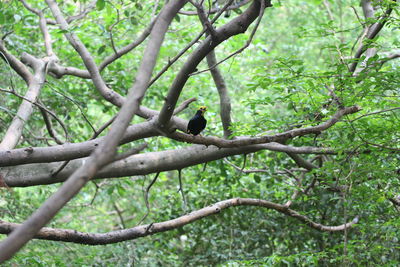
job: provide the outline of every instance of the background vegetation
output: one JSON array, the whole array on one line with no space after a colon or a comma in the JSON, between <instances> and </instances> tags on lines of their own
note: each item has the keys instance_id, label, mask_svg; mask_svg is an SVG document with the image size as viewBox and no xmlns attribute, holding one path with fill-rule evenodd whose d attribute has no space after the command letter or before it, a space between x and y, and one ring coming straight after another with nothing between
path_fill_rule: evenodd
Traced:
<instances>
[{"instance_id":1,"label":"background vegetation","mask_svg":"<svg viewBox=\"0 0 400 267\"><path fill-rule=\"evenodd\" d=\"M301 168L286 153L264 150L252 154L232 156L182 169L183 192L187 203L183 203L177 171L161 172L148 197L150 211L146 218L145 190L156 174L90 181L55 217L47 226L93 233L100 233L133 227L139 224L166 221L223 200L237 197L263 199L284 205L297 190L307 190L294 199L290 208L323 225L339 225L359 217L359 222L345 231L333 232L318 231L289 216L261 207L234 207L171 231L105 246L93 246L45 240L32 240L8 262L6 266L178 266L331 266L336 265L361 266L397 266L400 259L400 228L399 119L400 113L398 60L399 46L399 23L398 4L394 1L371 1L292 0L288 1L272 1L273 6L266 9L260 25L249 47L218 66L228 88L232 109L231 137L272 135L291 129L318 125L332 117L340 106L359 106L363 110L342 117L338 123L325 131L291 139L285 144L299 147L308 146L333 149L335 154L303 154L302 158L318 167L310 169ZM164 5L164 1L98 1L84 18L71 22L71 29L83 42L98 64L117 47L122 47L135 40ZM60 79L48 74L39 100L65 123L71 144L90 140L93 132L117 114L119 108L106 101L95 89L91 80L67 75ZM46 56L36 16L17 1L1 1L0 6L0 28L7 50L18 57L24 52L40 57ZM198 100L177 116L189 120L200 105L208 106L206 136L223 136L218 91L209 71L190 76L180 97L180 102L195 96ZM59 188L59 184L5 188L0 190L0 217L2 221L21 223ZM157 73L203 29L198 17L178 14L172 22L161 49L153 74ZM13 89L21 96L28 88L4 59L0 65L0 141L21 104L21 98L3 91ZM145 42L104 69L101 74L108 86L125 97L132 84L146 46ZM196 49L195 44L148 89L141 105L159 111L172 82L187 58ZM41 113L37 106L25 125L18 148L57 145L48 133ZM82 60L65 39L63 30L49 25L53 48L63 65L85 69ZM250 37L254 22L249 30L224 42L214 50L219 61L241 48ZM161 136L146 138L148 146L142 153L175 149L192 145ZM371 39L366 38L362 31L380 20L391 4L395 6L378 35ZM65 16L77 14L91 3L82 1L58 1ZM218 28L240 14L249 6L245 5L231 12L229 17L221 16L214 25ZM378 52L370 57L365 53L358 59L353 57L361 44ZM361 8L367 2L374 7L374 16L366 19ZM47 17L53 19L45 3L29 1L31 5L43 10ZM120 153L141 144L141 140L118 147ZM62 128L53 119L53 126L59 138L64 140ZM205 59L196 69L200 71L209 68ZM348 68L356 59L359 69L353 72ZM189 2L182 10L196 11ZM147 120L136 116L131 124Z\"/></svg>"}]
</instances>

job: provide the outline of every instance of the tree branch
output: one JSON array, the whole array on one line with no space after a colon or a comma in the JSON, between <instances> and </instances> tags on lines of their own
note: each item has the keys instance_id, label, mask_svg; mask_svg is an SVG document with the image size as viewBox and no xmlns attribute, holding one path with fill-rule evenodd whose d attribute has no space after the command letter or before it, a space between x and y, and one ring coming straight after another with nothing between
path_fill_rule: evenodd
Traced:
<instances>
[{"instance_id":1,"label":"tree branch","mask_svg":"<svg viewBox=\"0 0 400 267\"><path fill-rule=\"evenodd\" d=\"M186 168L187 167L212 161L235 155L254 153L261 150L267 150L286 153L288 152L305 154L334 153L334 151L325 148L307 147L296 147L288 146L277 143L269 143L267 144L255 145L231 148L218 148L214 146L207 147L200 145L196 145L179 149L156 152L149 152L142 154L131 156L123 160L114 162L101 170L92 179L96 179L122 177L137 175L144 175L159 172ZM59 168L59 163L35 164L27 164L16 167L6 167L2 168L4 179L8 186L13 187L22 187L57 183L65 181L75 170L86 164L89 159L85 158L71 161L61 172L56 175L51 175L52 171Z\"/></svg>"},{"instance_id":2,"label":"tree branch","mask_svg":"<svg viewBox=\"0 0 400 267\"><path fill-rule=\"evenodd\" d=\"M123 134L136 111L139 109L140 104L148 85L160 48L169 25L176 14L187 1L170 1L162 10L159 19L152 30L149 42L144 52L142 60L136 76L135 83L130 91L126 100L113 124L113 126L104 140L84 165L75 171L56 193L55 193L19 227L0 243L0 262L3 262L13 256L24 245L45 225L52 219L55 215L71 198L77 194L80 190L96 173L100 169L109 163L113 158L116 148ZM105 89L100 87L105 86L104 82L98 72L96 65L87 50L76 36L72 33L66 33L67 38L82 57L86 66L91 73L92 79L99 89ZM46 0L58 23L60 23L62 28L68 29L68 25L62 16L59 8L54 0Z\"/></svg>"},{"instance_id":3,"label":"tree branch","mask_svg":"<svg viewBox=\"0 0 400 267\"><path fill-rule=\"evenodd\" d=\"M319 133L329 128L335 124L345 115L346 115L358 112L361 108L357 106L345 107L347 108L339 109L332 117L332 118L324 122L319 125L305 128L300 128L291 130L273 135L249 138L243 138L232 140L228 140L216 137L198 136L194 136L179 132L175 132L167 136L175 140L182 141L195 144L212 145L219 147L238 147L246 145L258 144L274 142L283 142L289 139L300 136Z\"/></svg>"},{"instance_id":4,"label":"tree branch","mask_svg":"<svg viewBox=\"0 0 400 267\"><path fill-rule=\"evenodd\" d=\"M255 206L274 210L287 216L292 217L312 228L320 231L329 232L339 232L351 228L354 224L358 223L358 217L347 223L336 226L328 226L317 223L293 210L283 205L259 199L243 198L235 198L218 202L212 205L190 213L186 215L167 221L138 226L131 228L100 234L96 234L80 232L73 230L49 228L44 226L33 238L57 241L70 242L81 244L94 245L101 245L110 244L152 235L157 233L169 231L183 226L206 217L219 213L223 210L231 207L246 206ZM0 234L7 234L11 233L21 225L0 220Z\"/></svg>"},{"instance_id":5,"label":"tree branch","mask_svg":"<svg viewBox=\"0 0 400 267\"><path fill-rule=\"evenodd\" d=\"M252 1L250 0L244 0L237 2L232 5L230 5L226 8L221 8L215 7L217 8L211 8L208 13L207 16L211 14L214 14L226 10L224 11L229 11L240 8L241 7ZM179 14L193 16L197 15L199 14L195 11L180 11Z\"/></svg>"},{"instance_id":6,"label":"tree branch","mask_svg":"<svg viewBox=\"0 0 400 267\"><path fill-rule=\"evenodd\" d=\"M232 36L245 32L251 23L259 16L261 7L260 1L253 1L252 5L245 11L242 14L220 28L216 29L218 39L214 39L210 36L205 39L195 50L184 64L180 71L177 75L169 91L164 104L161 110L158 122L159 128L165 130L168 126L169 122L181 92L191 73L195 72L197 66L207 55L211 51L218 45ZM266 1L266 7L271 6L270 1Z\"/></svg>"},{"instance_id":7,"label":"tree branch","mask_svg":"<svg viewBox=\"0 0 400 267\"><path fill-rule=\"evenodd\" d=\"M208 65L218 92L220 99L220 115L223 127L224 134L224 138L228 138L232 135L232 131L228 128L231 126L231 103L225 81L218 67L210 68L215 65L216 65L217 61L216 59L215 50L213 50L206 56Z\"/></svg>"},{"instance_id":8,"label":"tree branch","mask_svg":"<svg viewBox=\"0 0 400 267\"><path fill-rule=\"evenodd\" d=\"M393 10L393 8L389 7L386 11L384 15L375 23L369 27L368 28L365 38L369 40L370 40L374 39L381 30L386 23L389 17ZM355 73L358 64L358 60L365 51L367 51L368 47L368 46L362 43L361 43L355 54L353 58L355 60L351 65L349 69L351 73ZM367 11L368 7L364 7L364 12L365 16L369 16L371 15L371 11ZM363 0L362 3L365 6L371 3L369 0ZM361 70L357 71L360 72ZM396 0L393 1L396 2Z\"/></svg>"},{"instance_id":9,"label":"tree branch","mask_svg":"<svg viewBox=\"0 0 400 267\"><path fill-rule=\"evenodd\" d=\"M54 0L46 0L47 3L57 22L62 30L66 31L64 34L67 39L74 49L77 51L88 71L95 87L106 100L115 105L121 107L124 101L123 97L114 91L107 87L101 75L99 70L96 65L94 59L83 43L81 41L74 32L70 31L69 26L67 22L63 16L60 9Z\"/></svg>"},{"instance_id":10,"label":"tree branch","mask_svg":"<svg viewBox=\"0 0 400 267\"><path fill-rule=\"evenodd\" d=\"M13 119L4 136L0 144L0 150L6 150L13 149L18 143L22 134L24 124L29 118L33 111L33 104L37 99L43 86L45 79L45 70L47 65L41 60L35 60L32 65L34 72L33 77L31 74L27 75L27 70L25 66L18 60L9 54L7 60L9 60L11 66L24 78L28 85L28 89L26 93L22 102L19 107L16 115ZM27 61L31 59L30 55L25 53L21 56L23 61ZM7 53L4 49L3 51ZM1 51L1 44L0 49Z\"/></svg>"}]
</instances>

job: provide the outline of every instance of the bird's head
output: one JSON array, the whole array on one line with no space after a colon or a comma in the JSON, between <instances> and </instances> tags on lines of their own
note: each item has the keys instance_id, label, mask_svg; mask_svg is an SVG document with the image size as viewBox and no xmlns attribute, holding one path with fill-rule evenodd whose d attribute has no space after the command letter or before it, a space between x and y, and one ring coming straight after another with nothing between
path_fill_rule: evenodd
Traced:
<instances>
[{"instance_id":1,"label":"bird's head","mask_svg":"<svg viewBox=\"0 0 400 267\"><path fill-rule=\"evenodd\" d=\"M205 106L200 106L198 110L199 112L200 110L202 115L207 111L207 107Z\"/></svg>"}]
</instances>

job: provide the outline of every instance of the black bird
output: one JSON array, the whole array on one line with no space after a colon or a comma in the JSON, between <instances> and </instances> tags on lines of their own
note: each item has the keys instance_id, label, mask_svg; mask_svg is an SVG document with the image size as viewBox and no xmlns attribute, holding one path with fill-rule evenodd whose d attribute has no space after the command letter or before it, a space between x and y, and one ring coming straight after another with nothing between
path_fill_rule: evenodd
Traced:
<instances>
[{"instance_id":1,"label":"black bird","mask_svg":"<svg viewBox=\"0 0 400 267\"><path fill-rule=\"evenodd\" d=\"M206 120L203 116L207 109L208 108L204 106L200 106L196 113L190 120L187 127L187 133L195 135L198 135L201 131L205 129L207 121Z\"/></svg>"}]
</instances>

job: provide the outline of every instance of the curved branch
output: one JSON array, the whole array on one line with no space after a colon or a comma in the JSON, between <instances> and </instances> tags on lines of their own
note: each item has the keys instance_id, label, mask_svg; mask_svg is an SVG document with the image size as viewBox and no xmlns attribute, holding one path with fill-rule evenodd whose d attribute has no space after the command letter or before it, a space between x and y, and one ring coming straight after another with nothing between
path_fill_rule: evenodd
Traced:
<instances>
[{"instance_id":1,"label":"curved branch","mask_svg":"<svg viewBox=\"0 0 400 267\"><path fill-rule=\"evenodd\" d=\"M359 221L358 216L350 222L336 226L328 226L314 222L306 216L302 215L295 211L283 205L260 199L242 198L235 198L221 201L207 207L194 211L189 214L167 221L137 226L132 228L104 233L91 233L79 232L74 230L50 228L46 227L43 228L33 237L39 239L78 243L78 244L99 245L111 244L134 239L172 230L178 228L214 214L218 214L223 210L231 207L246 206L253 206L271 209L298 220L308 226L319 231L332 232L337 232L347 230ZM8 234L21 225L19 224L6 222L0 220L0 234Z\"/></svg>"},{"instance_id":2,"label":"curved branch","mask_svg":"<svg viewBox=\"0 0 400 267\"><path fill-rule=\"evenodd\" d=\"M389 7L386 11L384 15L375 23L369 27L367 32L365 38L371 40L375 38L382 29L383 27L386 23L389 17L393 10L393 7ZM368 50L368 46L361 43L355 54L353 58L355 61L351 65L349 69L351 73L355 73L358 63L359 63L357 59L359 59L364 52ZM364 14L367 16L371 14L368 12ZM363 1L363 4L367 3L369 1ZM392 1L396 2L396 0Z\"/></svg>"},{"instance_id":3,"label":"curved branch","mask_svg":"<svg viewBox=\"0 0 400 267\"><path fill-rule=\"evenodd\" d=\"M178 132L169 135L168 137L181 141L198 144L209 145L213 145L220 147L230 148L256 144L279 142L298 136L302 136L307 134L318 133L327 129L336 123L343 116L347 114L354 113L361 109L357 106L340 109L331 119L317 126L305 128L295 129L274 135L250 138L243 138L232 140L228 140L215 137L193 136ZM32 148L27 152L26 148L12 150L10 151L0 151L0 166L11 166L20 164L58 161L75 159L75 158L88 156L99 144L103 138L97 139L76 144L67 144L59 146L40 148ZM153 126L152 121L130 126L127 130L120 143L123 144L141 138L159 135ZM286 149L290 146L279 144L280 152L298 153L302 153L294 150L296 149ZM310 153L334 153L330 148L318 148ZM183 126L186 123L182 122ZM296 148L301 150L303 148Z\"/></svg>"},{"instance_id":4,"label":"curved branch","mask_svg":"<svg viewBox=\"0 0 400 267\"><path fill-rule=\"evenodd\" d=\"M0 40L0 52L2 56L0 56L0 58L4 59L8 65L10 65L12 69L14 69L17 73L28 85L32 83L33 79L33 76L25 65L7 50L4 45L2 40Z\"/></svg>"},{"instance_id":5,"label":"curved branch","mask_svg":"<svg viewBox=\"0 0 400 267\"><path fill-rule=\"evenodd\" d=\"M283 142L289 139L300 136L319 133L329 128L335 124L345 115L355 113L361 110L361 108L357 106L351 106L338 110L332 117L332 118L320 124L320 125L304 128L295 129L273 135L264 136L251 138L243 138L232 140L228 140L216 137L194 136L180 132L176 132L167 136L176 140L195 144L212 145L225 148L230 147L238 147L247 145L267 143L274 142Z\"/></svg>"},{"instance_id":6,"label":"curved branch","mask_svg":"<svg viewBox=\"0 0 400 267\"><path fill-rule=\"evenodd\" d=\"M52 44L51 37L48 30L47 25L46 19L42 11L38 9L32 7L24 0L20 0L20 1L24 6L27 9L38 16L39 18L39 26L42 33L47 54L51 58L54 54L52 47Z\"/></svg>"},{"instance_id":7,"label":"curved branch","mask_svg":"<svg viewBox=\"0 0 400 267\"><path fill-rule=\"evenodd\" d=\"M162 10L159 19L152 30L149 42L144 52L136 77L134 84L130 91L126 100L113 124L111 129L100 145L92 154L85 164L75 171L63 185L34 212L27 220L0 243L0 262L3 262L10 258L26 244L42 227L46 225L69 200L73 198L88 181L102 168L112 161L118 144L134 115L140 107L140 103L146 90L162 43L166 32L172 20L179 10L187 1L169 1ZM66 35L73 47L79 51L86 66L91 73L92 79L96 87L105 85L91 56L79 39L72 33L67 33ZM64 29L68 28L66 21L62 16L59 8L54 0L46 0L51 10L59 23L61 23Z\"/></svg>"},{"instance_id":8,"label":"curved branch","mask_svg":"<svg viewBox=\"0 0 400 267\"><path fill-rule=\"evenodd\" d=\"M98 68L100 72L110 64L119 58L128 53L138 46L143 43L144 40L149 36L152 29L154 25L156 20L159 17L155 17L150 23L144 30L136 40L122 48L118 50L114 53L106 57L100 64ZM63 67L57 64L53 64L49 69L49 73L59 79L65 75L69 75L78 77L86 79L91 79L91 74L86 70L79 69L74 67Z\"/></svg>"},{"instance_id":9,"label":"curved branch","mask_svg":"<svg viewBox=\"0 0 400 267\"><path fill-rule=\"evenodd\" d=\"M180 57L196 43L198 42L205 32L206 32L207 28L203 28L203 29L191 42L187 44L187 46L182 49L174 58L168 60L168 62L152 79L149 83L149 87L159 79ZM225 8L224 6L215 16L211 21L210 23L211 25L216 22L223 12Z\"/></svg>"},{"instance_id":10,"label":"curved branch","mask_svg":"<svg viewBox=\"0 0 400 267\"><path fill-rule=\"evenodd\" d=\"M67 22L63 16L59 7L54 0L46 0L49 7L58 24L60 25L60 29L66 31L64 34L66 38L74 49L77 51L89 73L90 73L90 77L95 87L106 100L115 105L121 107L124 101L123 97L116 92L112 90L107 86L102 77L98 68L95 63L94 59L86 47L74 32L70 31L69 32L70 28Z\"/></svg>"},{"instance_id":11,"label":"curved branch","mask_svg":"<svg viewBox=\"0 0 400 267\"><path fill-rule=\"evenodd\" d=\"M22 62L12 57L6 59L10 60L10 65L20 74L24 75L22 77L27 79L28 89L26 93L22 102L19 107L16 115L13 119L4 136L0 144L0 150L6 150L13 149L18 143L22 134L23 128L26 122L29 118L33 111L33 103L35 103L39 95L44 83L45 79L45 69L47 65L43 60L37 60L33 62L34 75L32 76L28 70L29 75L25 77L25 72L26 68L21 66ZM29 54L24 53L22 56L22 60L24 61L31 58ZM14 66L13 64L18 64ZM1 44L0 49L1 51Z\"/></svg>"},{"instance_id":12,"label":"curved branch","mask_svg":"<svg viewBox=\"0 0 400 267\"><path fill-rule=\"evenodd\" d=\"M225 9L223 8L212 8L207 14L207 15L212 14L214 14L221 11L222 10L229 11L240 8L241 7L249 3L252 0L245 0L238 2L232 5L231 5ZM193 16L197 15L199 14L195 11L181 11L178 13L184 15Z\"/></svg>"},{"instance_id":13,"label":"curved branch","mask_svg":"<svg viewBox=\"0 0 400 267\"><path fill-rule=\"evenodd\" d=\"M197 101L197 98L193 97L193 98L188 99L181 103L181 105L177 107L174 111L173 115L177 115L178 114L188 107L192 102Z\"/></svg>"},{"instance_id":14,"label":"curved branch","mask_svg":"<svg viewBox=\"0 0 400 267\"><path fill-rule=\"evenodd\" d=\"M260 14L261 5L260 1L253 1L251 6L239 16L235 18L228 23L216 30L216 39L209 36L199 45L184 64L175 79L169 91L159 116L158 125L161 129L166 129L168 125L181 92L191 73L195 72L197 66L207 55L211 51L218 45L224 41L235 35L245 32L250 25ZM270 1L265 1L265 7L270 7L271 5Z\"/></svg>"},{"instance_id":15,"label":"curved branch","mask_svg":"<svg viewBox=\"0 0 400 267\"><path fill-rule=\"evenodd\" d=\"M231 103L225 81L219 69L216 65L217 63L215 52L213 49L207 56L207 62L215 84L219 94L220 100L220 114L223 127L224 134L224 138L228 138L232 135L232 131L228 128L231 126ZM215 66L213 69L212 66Z\"/></svg>"},{"instance_id":16,"label":"curved branch","mask_svg":"<svg viewBox=\"0 0 400 267\"><path fill-rule=\"evenodd\" d=\"M83 18L91 11L95 8L97 0L92 0L88 5L82 12L76 15L66 18L66 21L69 23L74 22L72 21L78 20ZM47 24L52 25L56 25L57 23L56 21L49 19L46 20Z\"/></svg>"}]
</instances>

